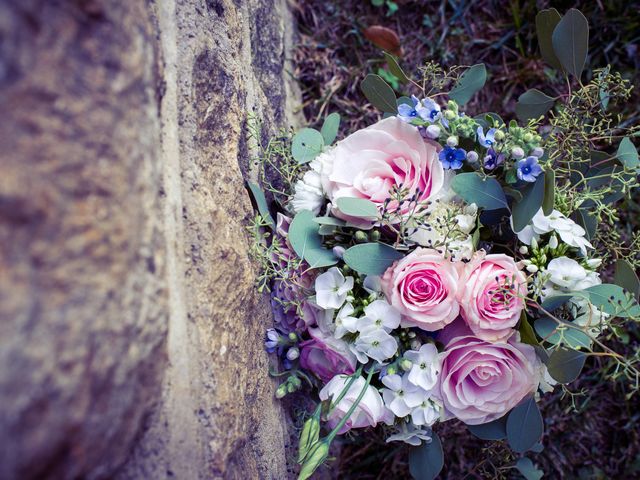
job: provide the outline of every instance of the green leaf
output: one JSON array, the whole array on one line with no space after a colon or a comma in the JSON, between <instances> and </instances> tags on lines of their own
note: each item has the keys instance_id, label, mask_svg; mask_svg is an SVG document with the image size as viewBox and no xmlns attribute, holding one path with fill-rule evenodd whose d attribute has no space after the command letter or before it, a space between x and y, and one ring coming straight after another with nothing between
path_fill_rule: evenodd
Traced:
<instances>
[{"instance_id":1,"label":"green leaf","mask_svg":"<svg viewBox=\"0 0 640 480\"><path fill-rule=\"evenodd\" d=\"M637 150L632 142L629 137L625 137L620 143L617 152L616 156L622 163L626 167L631 169L635 169L640 166L640 162Z\"/></svg>"},{"instance_id":2,"label":"green leaf","mask_svg":"<svg viewBox=\"0 0 640 480\"><path fill-rule=\"evenodd\" d=\"M460 105L466 104L476 92L480 90L485 84L487 76L486 69L484 64L476 64L471 67L461 76L453 90L449 92L449 97L455 101Z\"/></svg>"},{"instance_id":3,"label":"green leaf","mask_svg":"<svg viewBox=\"0 0 640 480\"><path fill-rule=\"evenodd\" d=\"M470 432L477 437L484 440L500 440L505 439L507 435L506 430L507 415L488 423L477 425L467 425Z\"/></svg>"},{"instance_id":4,"label":"green leaf","mask_svg":"<svg viewBox=\"0 0 640 480\"><path fill-rule=\"evenodd\" d=\"M339 261L332 251L323 247L321 237L318 232L318 225L314 220L314 216L312 212L304 210L298 213L294 218L289 227L288 238L291 245L298 256L303 259L309 264L311 268L318 268L330 266L335 264Z\"/></svg>"},{"instance_id":5,"label":"green leaf","mask_svg":"<svg viewBox=\"0 0 640 480\"><path fill-rule=\"evenodd\" d=\"M521 314L520 322L518 328L520 335L522 343L524 343L535 346L539 345L539 342L537 340L536 335L531 324L530 324L524 311Z\"/></svg>"},{"instance_id":6,"label":"green leaf","mask_svg":"<svg viewBox=\"0 0 640 480\"><path fill-rule=\"evenodd\" d=\"M587 348L591 347L591 339L587 334L574 328L566 327L563 331L562 337L558 330L559 325L555 320L549 317L543 317L535 321L534 326L536 332L543 340L553 345L557 345L562 343L572 348L578 348L582 347Z\"/></svg>"},{"instance_id":7,"label":"green leaf","mask_svg":"<svg viewBox=\"0 0 640 480\"><path fill-rule=\"evenodd\" d=\"M468 203L475 203L478 207L490 210L508 208L508 206L504 192L498 181L492 177L484 179L476 173L462 173L455 176L452 182L452 189L464 200Z\"/></svg>"},{"instance_id":8,"label":"green leaf","mask_svg":"<svg viewBox=\"0 0 640 480\"><path fill-rule=\"evenodd\" d=\"M536 17L536 28L538 40L542 57L550 66L559 70L562 70L562 66L554 51L552 41L552 35L555 28L561 19L561 16L555 8L539 11Z\"/></svg>"},{"instance_id":9,"label":"green leaf","mask_svg":"<svg viewBox=\"0 0 640 480\"><path fill-rule=\"evenodd\" d=\"M390 72L402 83L407 83L410 81L399 65L396 59L391 55L385 52L384 51L384 55Z\"/></svg>"},{"instance_id":10,"label":"green leaf","mask_svg":"<svg viewBox=\"0 0 640 480\"><path fill-rule=\"evenodd\" d=\"M522 191L522 200L513 204L512 211L514 231L518 232L524 229L529 223L534 216L540 209L542 205L544 196L545 174L543 173L537 177L535 182L526 186Z\"/></svg>"},{"instance_id":11,"label":"green leaf","mask_svg":"<svg viewBox=\"0 0 640 480\"><path fill-rule=\"evenodd\" d=\"M543 423L541 415L533 395L529 395L509 413L506 426L507 436L508 443L515 452L521 453L526 451L535 445L540 439L543 433Z\"/></svg>"},{"instance_id":12,"label":"green leaf","mask_svg":"<svg viewBox=\"0 0 640 480\"><path fill-rule=\"evenodd\" d=\"M580 11L572 8L564 15L553 31L552 38L553 49L556 56L566 71L572 73L575 77L580 78L584 67L587 56L589 40L589 30L588 21Z\"/></svg>"},{"instance_id":13,"label":"green leaf","mask_svg":"<svg viewBox=\"0 0 640 480\"><path fill-rule=\"evenodd\" d=\"M555 99L536 89L531 89L519 96L516 106L516 115L520 120L525 121L532 118L536 119L545 114L552 108L555 102Z\"/></svg>"},{"instance_id":14,"label":"green leaf","mask_svg":"<svg viewBox=\"0 0 640 480\"><path fill-rule=\"evenodd\" d=\"M343 197L336 200L336 204L339 210L346 215L354 217L370 219L374 219L378 218L379 214L376 204L368 200L360 198Z\"/></svg>"},{"instance_id":15,"label":"green leaf","mask_svg":"<svg viewBox=\"0 0 640 480\"><path fill-rule=\"evenodd\" d=\"M584 365L587 355L577 350L563 348L559 348L551 353L547 366L550 375L557 381L562 384L567 384L573 382L579 375Z\"/></svg>"},{"instance_id":16,"label":"green leaf","mask_svg":"<svg viewBox=\"0 0 640 480\"><path fill-rule=\"evenodd\" d=\"M621 317L640 316L640 307L631 293L626 292L622 287L612 284L601 284L588 287L580 293L587 294L591 303L600 310L614 316Z\"/></svg>"},{"instance_id":17,"label":"green leaf","mask_svg":"<svg viewBox=\"0 0 640 480\"><path fill-rule=\"evenodd\" d=\"M303 128L293 136L291 149L293 157L299 164L304 164L309 162L315 158L320 153L321 153L324 146L324 140L322 134L315 129L307 128Z\"/></svg>"},{"instance_id":18,"label":"green leaf","mask_svg":"<svg viewBox=\"0 0 640 480\"><path fill-rule=\"evenodd\" d=\"M545 171L544 196L542 206L544 215L549 216L552 212L554 208L555 202L555 171L551 169L547 170L549 171Z\"/></svg>"},{"instance_id":19,"label":"green leaf","mask_svg":"<svg viewBox=\"0 0 640 480\"><path fill-rule=\"evenodd\" d=\"M334 112L327 116L325 120L321 129L321 134L324 141L324 145L328 146L333 143L337 135L340 123L340 115Z\"/></svg>"},{"instance_id":20,"label":"green leaf","mask_svg":"<svg viewBox=\"0 0 640 480\"><path fill-rule=\"evenodd\" d=\"M345 226L346 222L337 218L333 217L325 216L321 216L323 217L317 217L313 219L314 222L320 225Z\"/></svg>"},{"instance_id":21,"label":"green leaf","mask_svg":"<svg viewBox=\"0 0 640 480\"><path fill-rule=\"evenodd\" d=\"M618 259L616 263L614 280L615 284L625 289L633 294L637 300L640 295L640 281L631 264L627 261L623 259Z\"/></svg>"},{"instance_id":22,"label":"green leaf","mask_svg":"<svg viewBox=\"0 0 640 480\"><path fill-rule=\"evenodd\" d=\"M597 229L597 222L596 218L583 209L577 209L575 215L576 223L582 227L585 231L587 240L591 241L595 237Z\"/></svg>"},{"instance_id":23,"label":"green leaf","mask_svg":"<svg viewBox=\"0 0 640 480\"><path fill-rule=\"evenodd\" d=\"M372 74L368 74L362 82L361 85L361 90L369 102L375 107L384 112L395 114L397 113L396 97L392 88L378 75Z\"/></svg>"},{"instance_id":24,"label":"green leaf","mask_svg":"<svg viewBox=\"0 0 640 480\"><path fill-rule=\"evenodd\" d=\"M516 463L516 467L520 473L524 476L526 480L539 480L543 477L544 473L534 465L530 459L526 457L521 457Z\"/></svg>"},{"instance_id":25,"label":"green leaf","mask_svg":"<svg viewBox=\"0 0 640 480\"><path fill-rule=\"evenodd\" d=\"M599 96L601 104L603 111L607 110L610 98L609 92L607 91L608 85L604 84L599 88ZM606 66L600 73L599 78L601 81L608 75L610 70L610 66Z\"/></svg>"},{"instance_id":26,"label":"green leaf","mask_svg":"<svg viewBox=\"0 0 640 480\"><path fill-rule=\"evenodd\" d=\"M353 246L346 250L343 256L344 262L351 268L359 273L367 275L381 275L396 261L403 257L403 253L396 251L393 247L380 243L366 243Z\"/></svg>"},{"instance_id":27,"label":"green leaf","mask_svg":"<svg viewBox=\"0 0 640 480\"><path fill-rule=\"evenodd\" d=\"M444 464L444 458L441 441L436 433L432 431L430 443L424 442L419 446L411 449L409 455L409 464L410 472L414 480L434 480L438 475L442 469Z\"/></svg>"},{"instance_id":28,"label":"green leaf","mask_svg":"<svg viewBox=\"0 0 640 480\"><path fill-rule=\"evenodd\" d=\"M260 187L256 184L251 182L247 182L250 192L256 204L258 211L262 217L270 223L271 228L275 228L276 225L274 220L270 213L265 196L263 192Z\"/></svg>"}]
</instances>

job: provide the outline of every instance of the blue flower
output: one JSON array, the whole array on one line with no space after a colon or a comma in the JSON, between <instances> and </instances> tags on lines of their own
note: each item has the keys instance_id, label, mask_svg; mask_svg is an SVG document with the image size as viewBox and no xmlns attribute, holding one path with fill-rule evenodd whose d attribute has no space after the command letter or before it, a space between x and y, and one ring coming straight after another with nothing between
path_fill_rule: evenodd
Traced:
<instances>
[{"instance_id":1,"label":"blue flower","mask_svg":"<svg viewBox=\"0 0 640 480\"><path fill-rule=\"evenodd\" d=\"M426 121L433 123L441 117L441 109L439 105L434 101L428 98L422 100L421 106L418 110L419 115Z\"/></svg>"},{"instance_id":2,"label":"blue flower","mask_svg":"<svg viewBox=\"0 0 640 480\"><path fill-rule=\"evenodd\" d=\"M485 137L484 133L483 128L479 125L477 132L478 143L486 148L490 148L495 142L495 134L497 130L496 128L491 128L487 133Z\"/></svg>"},{"instance_id":3,"label":"blue flower","mask_svg":"<svg viewBox=\"0 0 640 480\"><path fill-rule=\"evenodd\" d=\"M414 105L410 105L405 103L398 105L398 117L402 120L409 123L418 116L418 112L417 112L416 108L420 103L419 99L413 95L411 99Z\"/></svg>"},{"instance_id":4,"label":"blue flower","mask_svg":"<svg viewBox=\"0 0 640 480\"><path fill-rule=\"evenodd\" d=\"M444 169L452 169L456 170L461 168L464 160L466 157L466 151L460 148L445 147L439 154L439 158L443 165Z\"/></svg>"},{"instance_id":5,"label":"blue flower","mask_svg":"<svg viewBox=\"0 0 640 480\"><path fill-rule=\"evenodd\" d=\"M542 173L542 169L538 163L538 158L534 156L530 156L525 159L520 160L517 165L517 175L518 179L528 182L535 182L540 173Z\"/></svg>"},{"instance_id":6,"label":"blue flower","mask_svg":"<svg viewBox=\"0 0 640 480\"><path fill-rule=\"evenodd\" d=\"M265 347L268 353L274 353L278 347L281 347L281 337L280 333L276 330L271 328L266 331Z\"/></svg>"},{"instance_id":7,"label":"blue flower","mask_svg":"<svg viewBox=\"0 0 640 480\"><path fill-rule=\"evenodd\" d=\"M503 154L499 154L492 148L488 148L487 154L484 158L484 168L488 170L492 170L499 166L499 165L503 163L505 157Z\"/></svg>"}]
</instances>

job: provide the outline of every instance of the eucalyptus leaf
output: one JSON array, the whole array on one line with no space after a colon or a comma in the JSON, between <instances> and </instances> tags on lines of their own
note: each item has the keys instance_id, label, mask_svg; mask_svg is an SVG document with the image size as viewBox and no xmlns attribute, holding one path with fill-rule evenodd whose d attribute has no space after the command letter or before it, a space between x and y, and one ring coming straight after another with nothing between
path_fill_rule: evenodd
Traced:
<instances>
[{"instance_id":1,"label":"eucalyptus leaf","mask_svg":"<svg viewBox=\"0 0 640 480\"><path fill-rule=\"evenodd\" d=\"M623 259L618 259L616 262L614 280L615 284L625 289L633 294L637 300L640 295L640 281L631 264L627 261Z\"/></svg>"},{"instance_id":2,"label":"eucalyptus leaf","mask_svg":"<svg viewBox=\"0 0 640 480\"><path fill-rule=\"evenodd\" d=\"M563 16L555 28L552 35L552 45L556 56L566 71L572 74L577 78L580 78L586 61L589 41L589 30L588 21L579 10L572 8Z\"/></svg>"},{"instance_id":3,"label":"eucalyptus leaf","mask_svg":"<svg viewBox=\"0 0 640 480\"><path fill-rule=\"evenodd\" d=\"M524 476L526 480L540 480L544 474L541 470L536 467L530 459L526 457L521 457L516 463L516 467L519 472Z\"/></svg>"},{"instance_id":4,"label":"eucalyptus leaf","mask_svg":"<svg viewBox=\"0 0 640 480\"><path fill-rule=\"evenodd\" d=\"M368 74L362 82L361 85L361 90L369 102L375 107L384 112L396 115L397 111L396 97L393 90L379 75L373 74Z\"/></svg>"},{"instance_id":5,"label":"eucalyptus leaf","mask_svg":"<svg viewBox=\"0 0 640 480\"><path fill-rule=\"evenodd\" d=\"M584 365L586 358L586 354L576 350L565 348L559 348L551 353L547 366L550 375L557 381L562 384L567 384L572 382L577 379Z\"/></svg>"},{"instance_id":6,"label":"eucalyptus leaf","mask_svg":"<svg viewBox=\"0 0 640 480\"><path fill-rule=\"evenodd\" d=\"M561 16L555 8L543 10L536 15L536 28L538 40L542 57L550 66L559 70L562 70L562 66L555 53L553 48L552 35L555 28L561 19Z\"/></svg>"},{"instance_id":7,"label":"eucalyptus leaf","mask_svg":"<svg viewBox=\"0 0 640 480\"><path fill-rule=\"evenodd\" d=\"M464 200L468 203L475 203L478 207L490 210L508 208L508 206L504 192L500 184L495 178L491 177L484 179L476 173L462 173L455 176L452 182L451 188Z\"/></svg>"},{"instance_id":8,"label":"eucalyptus leaf","mask_svg":"<svg viewBox=\"0 0 640 480\"><path fill-rule=\"evenodd\" d=\"M275 228L276 224L269 210L265 196L263 192L260 187L256 184L251 182L247 182L247 185L254 200L256 204L258 211L263 218L268 221L271 226L271 228Z\"/></svg>"},{"instance_id":9,"label":"eucalyptus leaf","mask_svg":"<svg viewBox=\"0 0 640 480\"><path fill-rule=\"evenodd\" d=\"M512 409L508 416L506 425L507 439L510 446L515 452L522 453L528 450L536 444L542 436L544 427L541 415L533 395L529 395L513 409Z\"/></svg>"},{"instance_id":10,"label":"eucalyptus leaf","mask_svg":"<svg viewBox=\"0 0 640 480\"><path fill-rule=\"evenodd\" d=\"M288 235L288 239L297 255L308 263L311 268L318 268L330 266L336 264L338 260L333 251L322 246L322 239L318 232L319 228L317 223L314 220L314 215L311 211L303 210L296 215L289 226Z\"/></svg>"},{"instance_id":11,"label":"eucalyptus leaf","mask_svg":"<svg viewBox=\"0 0 640 480\"><path fill-rule=\"evenodd\" d=\"M345 251L343 257L344 262L356 272L367 275L381 275L396 261L403 257L403 254L392 247L381 243L373 242L353 246Z\"/></svg>"},{"instance_id":12,"label":"eucalyptus leaf","mask_svg":"<svg viewBox=\"0 0 640 480\"><path fill-rule=\"evenodd\" d=\"M448 96L460 105L466 104L476 92L480 90L485 84L487 77L486 69L484 64L476 64L469 68L459 79L453 90L449 92Z\"/></svg>"},{"instance_id":13,"label":"eucalyptus leaf","mask_svg":"<svg viewBox=\"0 0 640 480\"><path fill-rule=\"evenodd\" d=\"M640 316L640 307L632 294L626 291L620 286L612 284L601 284L586 288L580 293L589 295L589 301L598 309L608 314L619 317Z\"/></svg>"},{"instance_id":14,"label":"eucalyptus leaf","mask_svg":"<svg viewBox=\"0 0 640 480\"><path fill-rule=\"evenodd\" d=\"M543 212L545 216L549 216L552 212L554 208L555 204L555 170L550 169L545 171L544 196L542 206Z\"/></svg>"},{"instance_id":15,"label":"eucalyptus leaf","mask_svg":"<svg viewBox=\"0 0 640 480\"><path fill-rule=\"evenodd\" d=\"M325 216L321 216L323 217L317 217L313 219L314 222L320 225L346 226L346 222L343 220L333 217Z\"/></svg>"},{"instance_id":16,"label":"eucalyptus leaf","mask_svg":"<svg viewBox=\"0 0 640 480\"><path fill-rule=\"evenodd\" d=\"M309 162L315 158L322 150L325 144L322 134L317 130L310 128L303 128L296 133L293 138L292 141L291 151L294 159L300 164L304 164Z\"/></svg>"},{"instance_id":17,"label":"eucalyptus leaf","mask_svg":"<svg viewBox=\"0 0 640 480\"><path fill-rule=\"evenodd\" d=\"M533 328L529 322L526 315L523 310L521 317L518 328L522 342L531 345L535 346L539 345Z\"/></svg>"},{"instance_id":18,"label":"eucalyptus leaf","mask_svg":"<svg viewBox=\"0 0 640 480\"><path fill-rule=\"evenodd\" d=\"M376 219L379 215L378 206L369 200L360 198L343 197L337 199L336 202L337 208L344 214L353 217L371 219Z\"/></svg>"},{"instance_id":19,"label":"eucalyptus leaf","mask_svg":"<svg viewBox=\"0 0 640 480\"><path fill-rule=\"evenodd\" d=\"M477 437L484 440L504 440L507 436L506 430L507 414L502 417L485 424L473 425L467 425L470 432Z\"/></svg>"},{"instance_id":20,"label":"eucalyptus leaf","mask_svg":"<svg viewBox=\"0 0 640 480\"><path fill-rule=\"evenodd\" d=\"M424 442L419 446L411 449L409 455L409 466L410 472L414 480L433 480L438 476L444 465L444 456L441 442L437 434L432 431L430 443Z\"/></svg>"},{"instance_id":21,"label":"eucalyptus leaf","mask_svg":"<svg viewBox=\"0 0 640 480\"><path fill-rule=\"evenodd\" d=\"M512 205L512 211L514 231L519 232L525 228L540 209L543 203L545 186L545 172L537 177L535 182L528 185L522 190L522 199Z\"/></svg>"},{"instance_id":22,"label":"eucalyptus leaf","mask_svg":"<svg viewBox=\"0 0 640 480\"><path fill-rule=\"evenodd\" d=\"M385 52L384 51L384 55L390 72L402 83L408 83L409 79L408 78L402 69L399 65L396 59L391 55Z\"/></svg>"},{"instance_id":23,"label":"eucalyptus leaf","mask_svg":"<svg viewBox=\"0 0 640 480\"><path fill-rule=\"evenodd\" d=\"M535 321L534 326L536 332L544 341L553 345L564 344L572 348L578 348L583 347L588 349L591 345L591 338L585 333L574 328L567 327L563 329L563 334L559 334L559 325L554 319L547 317L543 317Z\"/></svg>"},{"instance_id":24,"label":"eucalyptus leaf","mask_svg":"<svg viewBox=\"0 0 640 480\"><path fill-rule=\"evenodd\" d=\"M531 89L519 96L516 106L516 114L520 120L525 121L532 118L536 119L545 114L552 108L555 102L555 99L536 89Z\"/></svg>"},{"instance_id":25,"label":"eucalyptus leaf","mask_svg":"<svg viewBox=\"0 0 640 480\"><path fill-rule=\"evenodd\" d=\"M636 148L632 142L629 137L623 138L618 147L616 156L622 163L626 167L632 169L636 169L640 166L640 162L638 152Z\"/></svg>"},{"instance_id":26,"label":"eucalyptus leaf","mask_svg":"<svg viewBox=\"0 0 640 480\"><path fill-rule=\"evenodd\" d=\"M581 226L586 232L586 238L591 241L595 237L597 229L597 222L596 218L591 215L584 209L577 209L575 215L575 219L577 224Z\"/></svg>"},{"instance_id":27,"label":"eucalyptus leaf","mask_svg":"<svg viewBox=\"0 0 640 480\"><path fill-rule=\"evenodd\" d=\"M334 112L327 116L325 120L321 129L321 134L324 141L324 145L328 146L333 143L337 135L341 119L339 114Z\"/></svg>"}]
</instances>

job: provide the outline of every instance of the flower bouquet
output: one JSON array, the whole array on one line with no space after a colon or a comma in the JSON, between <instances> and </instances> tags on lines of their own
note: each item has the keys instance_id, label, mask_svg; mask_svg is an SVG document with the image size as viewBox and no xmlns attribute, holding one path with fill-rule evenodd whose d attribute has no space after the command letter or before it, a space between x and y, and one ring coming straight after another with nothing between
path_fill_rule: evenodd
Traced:
<instances>
[{"instance_id":1,"label":"flower bouquet","mask_svg":"<svg viewBox=\"0 0 640 480\"><path fill-rule=\"evenodd\" d=\"M534 89L520 95L515 109L519 120L506 122L496 113L471 115L462 108L487 81L484 64L447 70L428 62L419 81L410 80L393 56L384 53L390 70L414 95L399 98L380 76L369 74L360 85L368 101L383 112L385 118L334 143L341 122L338 113L329 114L320 131L306 127L291 137L284 133L262 146L259 126L252 131L259 148L260 180L272 203L257 184L249 185L259 212L252 226L255 257L261 266L259 289L270 291L276 325L267 332L266 348L281 358L279 399L297 390L317 401L301 429L298 458L301 479L307 478L327 459L331 442L344 432L377 427L384 430L386 441L410 444L409 465L414 479L434 479L444 465L441 442L431 426L454 418L464 422L473 434L485 440L504 440L519 457L515 466L526 478L539 478L540 473L524 452L539 449L544 425L537 403L541 395L577 379L588 355L609 356L612 362L611 377L628 379L633 393L638 387L637 358L624 358L604 344L607 337L623 335L623 321L638 320L637 233L624 243L616 229L617 206L636 185L640 160L631 140L640 130L624 125L613 108L628 97L631 86L608 68L596 70L582 83L588 40L588 24L581 12L572 9L563 16L553 9L540 12L536 20L542 56L566 80L567 92L549 95ZM602 282L604 267L615 282Z\"/></svg>"}]
</instances>

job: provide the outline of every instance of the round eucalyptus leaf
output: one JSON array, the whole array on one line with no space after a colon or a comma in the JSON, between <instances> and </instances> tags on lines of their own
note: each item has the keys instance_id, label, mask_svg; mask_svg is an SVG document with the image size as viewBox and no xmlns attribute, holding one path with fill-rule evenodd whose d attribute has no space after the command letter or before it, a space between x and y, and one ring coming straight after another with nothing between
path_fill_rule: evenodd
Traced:
<instances>
[{"instance_id":1,"label":"round eucalyptus leaf","mask_svg":"<svg viewBox=\"0 0 640 480\"><path fill-rule=\"evenodd\" d=\"M303 128L296 133L293 138L292 141L291 151L294 159L300 164L304 164L309 162L315 158L320 153L321 153L324 146L324 140L322 134L315 129L307 128Z\"/></svg>"},{"instance_id":2,"label":"round eucalyptus leaf","mask_svg":"<svg viewBox=\"0 0 640 480\"><path fill-rule=\"evenodd\" d=\"M534 328L539 337L544 341L554 345L562 343L572 348L581 348L579 347L589 348L592 342L590 337L585 333L574 328L566 327L561 336L558 323L550 317L543 317L535 321Z\"/></svg>"},{"instance_id":3,"label":"round eucalyptus leaf","mask_svg":"<svg viewBox=\"0 0 640 480\"><path fill-rule=\"evenodd\" d=\"M541 470L536 467L530 459L526 457L521 457L516 463L516 467L519 472L524 476L526 480L540 480L544 474Z\"/></svg>"},{"instance_id":4,"label":"round eucalyptus leaf","mask_svg":"<svg viewBox=\"0 0 640 480\"><path fill-rule=\"evenodd\" d=\"M397 260L403 257L403 254L392 247L381 243L365 243L351 247L344 252L343 259L348 266L359 273L367 275L381 275Z\"/></svg>"},{"instance_id":5,"label":"round eucalyptus leaf","mask_svg":"<svg viewBox=\"0 0 640 480\"><path fill-rule=\"evenodd\" d=\"M375 219L379 217L378 206L369 200L360 198L343 197L336 200L336 206L343 214L358 218Z\"/></svg>"},{"instance_id":6,"label":"round eucalyptus leaf","mask_svg":"<svg viewBox=\"0 0 640 480\"><path fill-rule=\"evenodd\" d=\"M627 317L640 315L640 307L632 294L626 291L620 286L612 284L602 284L589 287L582 291L583 294L588 294L590 302L597 308L606 313L614 316L626 318Z\"/></svg>"},{"instance_id":7,"label":"round eucalyptus leaf","mask_svg":"<svg viewBox=\"0 0 640 480\"><path fill-rule=\"evenodd\" d=\"M533 118L537 118L545 114L553 107L555 100L539 90L535 89L531 89L519 96L516 106L516 114L519 119L523 121Z\"/></svg>"},{"instance_id":8,"label":"round eucalyptus leaf","mask_svg":"<svg viewBox=\"0 0 640 480\"><path fill-rule=\"evenodd\" d=\"M324 141L324 145L328 146L333 143L337 135L341 119L339 114L334 112L327 116L322 126L321 130L321 134Z\"/></svg>"},{"instance_id":9,"label":"round eucalyptus leaf","mask_svg":"<svg viewBox=\"0 0 640 480\"><path fill-rule=\"evenodd\" d=\"M509 207L503 190L499 183L496 179L491 177L484 179L476 173L461 173L454 177L451 187L460 197L468 203L475 203L478 207L490 210L495 210Z\"/></svg>"},{"instance_id":10,"label":"round eucalyptus leaf","mask_svg":"<svg viewBox=\"0 0 640 480\"><path fill-rule=\"evenodd\" d=\"M625 289L633 294L637 300L640 293L640 281L635 271L629 262L623 259L618 259L616 263L614 280L615 284Z\"/></svg>"},{"instance_id":11,"label":"round eucalyptus leaf","mask_svg":"<svg viewBox=\"0 0 640 480\"><path fill-rule=\"evenodd\" d=\"M487 423L478 425L467 425L470 432L477 437L484 440L501 440L507 437L506 429L507 415L504 415L503 417Z\"/></svg>"},{"instance_id":12,"label":"round eucalyptus leaf","mask_svg":"<svg viewBox=\"0 0 640 480\"><path fill-rule=\"evenodd\" d=\"M424 442L419 446L411 449L409 455L409 462L410 472L414 480L433 480L438 476L444 465L444 456L440 439L436 433L432 431L430 443Z\"/></svg>"},{"instance_id":13,"label":"round eucalyptus leaf","mask_svg":"<svg viewBox=\"0 0 640 480\"><path fill-rule=\"evenodd\" d=\"M518 232L524 229L539 210L542 205L544 197L545 173L542 173L537 177L535 182L528 185L521 190L522 196L521 200L513 204L512 208L512 212L514 231Z\"/></svg>"},{"instance_id":14,"label":"round eucalyptus leaf","mask_svg":"<svg viewBox=\"0 0 640 480\"><path fill-rule=\"evenodd\" d=\"M616 157L628 168L633 169L637 169L640 165L640 161L637 149L632 142L629 137L623 138L618 147Z\"/></svg>"},{"instance_id":15,"label":"round eucalyptus leaf","mask_svg":"<svg viewBox=\"0 0 640 480\"><path fill-rule=\"evenodd\" d=\"M562 384L567 384L577 379L584 365L586 358L586 354L576 350L564 348L559 348L551 353L547 366L550 375L557 381Z\"/></svg>"},{"instance_id":16,"label":"round eucalyptus leaf","mask_svg":"<svg viewBox=\"0 0 640 480\"><path fill-rule=\"evenodd\" d=\"M561 20L561 16L555 8L550 8L539 12L536 16L536 31L542 57L547 63L558 70L562 70L562 66L553 49L552 36L554 29Z\"/></svg>"},{"instance_id":17,"label":"round eucalyptus leaf","mask_svg":"<svg viewBox=\"0 0 640 480\"><path fill-rule=\"evenodd\" d=\"M460 105L466 104L476 92L483 88L486 82L487 76L486 68L484 64L477 64L472 66L467 70L463 74L459 79L454 88L449 92L448 96Z\"/></svg>"},{"instance_id":18,"label":"round eucalyptus leaf","mask_svg":"<svg viewBox=\"0 0 640 480\"><path fill-rule=\"evenodd\" d=\"M375 107L384 112L396 115L397 111L396 97L393 90L379 75L373 74L368 74L362 82L361 85L361 90L369 102Z\"/></svg>"},{"instance_id":19,"label":"round eucalyptus leaf","mask_svg":"<svg viewBox=\"0 0 640 480\"><path fill-rule=\"evenodd\" d=\"M339 261L332 250L323 247L318 225L314 220L314 216L312 212L304 210L296 215L289 226L288 237L290 243L297 255L308 263L311 268L318 268L330 266L335 264Z\"/></svg>"},{"instance_id":20,"label":"round eucalyptus leaf","mask_svg":"<svg viewBox=\"0 0 640 480\"><path fill-rule=\"evenodd\" d=\"M543 433L543 420L533 395L529 395L509 413L506 425L507 439L510 446L515 452L522 453L528 450L536 444L540 439Z\"/></svg>"},{"instance_id":21,"label":"round eucalyptus leaf","mask_svg":"<svg viewBox=\"0 0 640 480\"><path fill-rule=\"evenodd\" d=\"M580 78L584 67L587 56L589 40L589 28L587 20L579 10L572 8L563 16L553 31L552 37L553 51L565 70L573 74L575 77Z\"/></svg>"}]
</instances>

